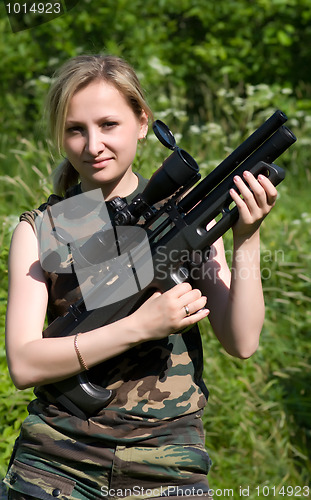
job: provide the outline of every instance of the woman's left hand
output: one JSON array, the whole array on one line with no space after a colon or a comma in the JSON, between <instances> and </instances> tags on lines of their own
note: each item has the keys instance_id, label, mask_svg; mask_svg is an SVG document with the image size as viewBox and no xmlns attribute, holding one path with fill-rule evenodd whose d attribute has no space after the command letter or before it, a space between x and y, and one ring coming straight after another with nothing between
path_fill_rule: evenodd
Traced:
<instances>
[{"instance_id":1,"label":"woman's left hand","mask_svg":"<svg viewBox=\"0 0 311 500\"><path fill-rule=\"evenodd\" d=\"M238 192L234 189L230 189L230 195L237 206L239 211L239 219L233 227L233 233L235 238L244 239L251 237L258 229L261 223L271 210L275 204L277 197L277 190L267 177L263 175L259 175L257 179L249 171L245 171L242 178L238 176L234 176L234 182Z\"/></svg>"}]
</instances>

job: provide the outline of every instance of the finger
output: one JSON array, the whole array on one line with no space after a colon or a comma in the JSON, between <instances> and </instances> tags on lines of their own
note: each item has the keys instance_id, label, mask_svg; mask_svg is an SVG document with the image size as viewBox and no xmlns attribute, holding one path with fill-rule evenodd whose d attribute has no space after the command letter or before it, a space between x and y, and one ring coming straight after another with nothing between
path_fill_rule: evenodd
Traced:
<instances>
[{"instance_id":1,"label":"finger","mask_svg":"<svg viewBox=\"0 0 311 500\"><path fill-rule=\"evenodd\" d=\"M245 171L243 174L244 179L246 180L250 188L256 203L261 209L265 210L268 202L267 195L266 191L263 185L261 185L251 172Z\"/></svg>"},{"instance_id":2,"label":"finger","mask_svg":"<svg viewBox=\"0 0 311 500\"><path fill-rule=\"evenodd\" d=\"M265 176L260 174L258 177L258 181L263 188L265 190L268 204L273 206L275 204L277 197L278 193L277 190L270 180Z\"/></svg>"},{"instance_id":3,"label":"finger","mask_svg":"<svg viewBox=\"0 0 311 500\"><path fill-rule=\"evenodd\" d=\"M243 175L244 178L247 179L247 185L246 183L241 177L237 176L234 177L234 182L239 191L242 196L244 201L246 202L248 206L255 205L256 205L256 201L254 197L254 194L251 189L256 187L255 183L257 183L261 190L262 190L263 194L264 192L263 188L259 185L254 177L250 173L244 172Z\"/></svg>"},{"instance_id":4,"label":"finger","mask_svg":"<svg viewBox=\"0 0 311 500\"><path fill-rule=\"evenodd\" d=\"M206 317L207 317L210 312L209 309L205 308L201 308L194 313L189 316L184 316L180 323L182 329L183 328L194 325L195 324Z\"/></svg>"},{"instance_id":5,"label":"finger","mask_svg":"<svg viewBox=\"0 0 311 500\"><path fill-rule=\"evenodd\" d=\"M259 183L255 177L250 173L250 172L246 171L242 174L246 182L239 177L235 175L234 181L240 192L243 198L244 203L246 204L251 215L255 217L259 217L267 212L267 196L264 188Z\"/></svg>"},{"instance_id":6,"label":"finger","mask_svg":"<svg viewBox=\"0 0 311 500\"><path fill-rule=\"evenodd\" d=\"M192 287L189 282L184 282L176 285L165 293L168 294L169 294L177 299L183 296L183 295L192 291Z\"/></svg>"},{"instance_id":7,"label":"finger","mask_svg":"<svg viewBox=\"0 0 311 500\"><path fill-rule=\"evenodd\" d=\"M246 180L254 194L259 206L263 206L267 203L272 206L275 202L277 197L277 191L275 187L272 183L267 176L260 174L257 179L254 176L251 172L245 171L243 174L243 176Z\"/></svg>"},{"instance_id":8,"label":"finger","mask_svg":"<svg viewBox=\"0 0 311 500\"><path fill-rule=\"evenodd\" d=\"M202 293L199 289L195 288L197 289L192 289L186 293L185 293L178 298L179 307L181 308L185 306L186 305L192 304L194 302L198 300L202 297Z\"/></svg>"},{"instance_id":9,"label":"finger","mask_svg":"<svg viewBox=\"0 0 311 500\"><path fill-rule=\"evenodd\" d=\"M241 198L240 194L233 188L231 189L230 190L230 194L237 207L239 211L240 216L242 216L244 221L248 221L251 216L249 207L246 202L245 197ZM238 179L236 182L239 183Z\"/></svg>"},{"instance_id":10,"label":"finger","mask_svg":"<svg viewBox=\"0 0 311 500\"><path fill-rule=\"evenodd\" d=\"M194 300L184 305L180 308L180 313L182 318L191 316L192 315L205 308L207 302L207 298L204 296L202 296L196 300Z\"/></svg>"}]
</instances>

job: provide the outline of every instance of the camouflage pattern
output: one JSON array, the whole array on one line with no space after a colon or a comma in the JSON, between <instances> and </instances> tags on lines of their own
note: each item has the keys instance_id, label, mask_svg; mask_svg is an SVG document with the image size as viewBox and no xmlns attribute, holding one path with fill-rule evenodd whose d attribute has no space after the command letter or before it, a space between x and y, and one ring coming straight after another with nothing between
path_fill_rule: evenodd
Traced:
<instances>
[{"instance_id":1,"label":"camouflage pattern","mask_svg":"<svg viewBox=\"0 0 311 500\"><path fill-rule=\"evenodd\" d=\"M38 498L47 499L54 498L59 490L58 498L77 499L96 498L100 497L138 499L164 496L182 496L178 488L197 485L197 496L207 495L208 487L206 476L210 466L210 460L204 448L204 434L201 416L208 397L208 392L202 379L203 359L199 328L195 327L183 334L175 334L159 341L146 342L90 370L92 381L115 391L115 396L108 406L86 421L70 414L41 388L36 389L37 398L28 407L29 415L23 423L14 461L5 480L6 484L15 491ZM79 297L80 292L74 275L50 273L47 277L49 288L49 321L64 313ZM33 224L37 211L25 213L21 219ZM131 198L144 188L141 178L137 189ZM54 196L48 200L52 204L61 199ZM80 192L77 187L71 191L71 196ZM105 497L102 493L107 489L111 490ZM150 490L148 496L142 488ZM185 497L190 498L190 490ZM44 210L45 204L39 210ZM119 488L125 491L121 494Z\"/></svg>"},{"instance_id":2,"label":"camouflage pattern","mask_svg":"<svg viewBox=\"0 0 311 500\"><path fill-rule=\"evenodd\" d=\"M122 498L129 500L138 500L150 498L175 496L182 497L199 497L203 496L209 498L208 494L209 488L206 476L210 466L210 460L205 450L199 446L187 446L183 447L170 445L161 447L135 447L117 446L115 450L106 448L101 454L100 461L93 458L86 458L82 451L76 446L72 459L62 464L61 468L56 468L55 463L45 462L42 458L38 459L34 456L25 454L23 458L23 463L16 458L7 475L5 483L15 491L37 498L48 500L58 498L63 500L103 498L110 499ZM14 495L10 498L20 498Z\"/></svg>"}]
</instances>

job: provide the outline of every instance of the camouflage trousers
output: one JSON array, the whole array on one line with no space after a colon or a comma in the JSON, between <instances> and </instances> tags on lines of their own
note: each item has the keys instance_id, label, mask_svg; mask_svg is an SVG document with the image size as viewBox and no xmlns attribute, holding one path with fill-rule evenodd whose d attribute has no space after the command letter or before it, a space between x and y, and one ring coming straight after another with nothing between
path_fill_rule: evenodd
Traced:
<instances>
[{"instance_id":1,"label":"camouflage trousers","mask_svg":"<svg viewBox=\"0 0 311 500\"><path fill-rule=\"evenodd\" d=\"M82 500L102 498L108 500L150 500L154 498L162 498L191 500L203 497L210 499L208 482L206 476L210 467L211 460L204 448L200 446L186 446L168 445L157 447L148 447L118 446L114 449L104 449L107 456L107 467L103 467L100 471L94 468L91 460L83 459L79 465L79 470L74 471L70 468L55 469L52 464L41 461L35 457L28 463L22 463L15 458L4 481L9 488L8 499L13 500L31 500L35 499L50 500Z\"/></svg>"}]
</instances>

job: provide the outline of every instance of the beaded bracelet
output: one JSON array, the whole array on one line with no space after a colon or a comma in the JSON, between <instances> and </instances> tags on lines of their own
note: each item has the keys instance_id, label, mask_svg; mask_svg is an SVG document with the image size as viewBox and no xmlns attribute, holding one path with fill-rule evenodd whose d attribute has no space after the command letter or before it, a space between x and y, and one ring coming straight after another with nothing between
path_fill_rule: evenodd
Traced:
<instances>
[{"instance_id":1,"label":"beaded bracelet","mask_svg":"<svg viewBox=\"0 0 311 500\"><path fill-rule=\"evenodd\" d=\"M80 352L78 345L78 337L80 333L77 333L74 338L74 345L75 351L79 360L80 363L82 367L86 370L88 370L89 369L87 365Z\"/></svg>"}]
</instances>

